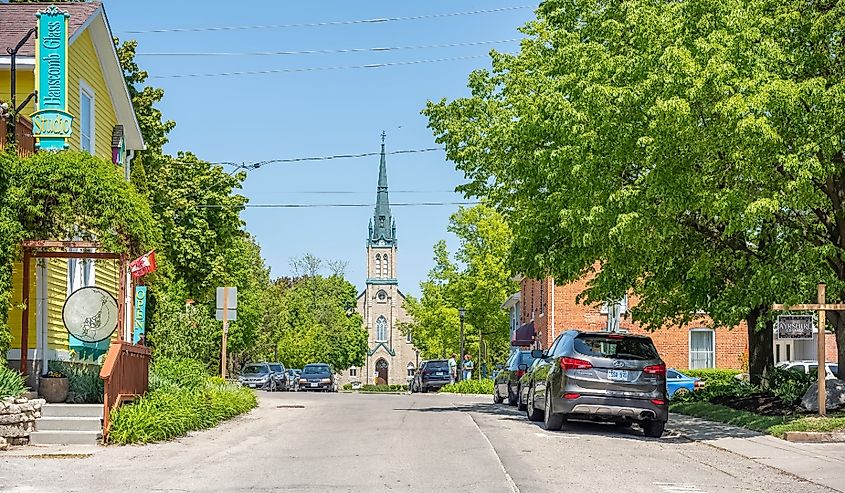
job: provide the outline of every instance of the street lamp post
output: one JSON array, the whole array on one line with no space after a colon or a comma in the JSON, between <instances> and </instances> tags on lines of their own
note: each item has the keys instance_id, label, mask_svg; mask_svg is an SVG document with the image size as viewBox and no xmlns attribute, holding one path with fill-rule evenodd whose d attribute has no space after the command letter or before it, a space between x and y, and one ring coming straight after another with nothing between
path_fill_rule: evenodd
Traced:
<instances>
[{"instance_id":1,"label":"street lamp post","mask_svg":"<svg viewBox=\"0 0 845 493\"><path fill-rule=\"evenodd\" d=\"M458 378L455 380L459 381L463 380L463 372L464 350L464 328L465 310L462 306L460 309L459 307L460 329L460 349L458 365Z\"/></svg>"}]
</instances>

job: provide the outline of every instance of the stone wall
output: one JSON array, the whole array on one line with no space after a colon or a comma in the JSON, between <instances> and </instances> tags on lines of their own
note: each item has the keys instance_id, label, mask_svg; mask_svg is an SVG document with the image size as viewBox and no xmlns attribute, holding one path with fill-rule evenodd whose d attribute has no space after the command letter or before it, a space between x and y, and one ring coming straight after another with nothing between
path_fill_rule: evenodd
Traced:
<instances>
[{"instance_id":1,"label":"stone wall","mask_svg":"<svg viewBox=\"0 0 845 493\"><path fill-rule=\"evenodd\" d=\"M0 450L4 447L6 443L10 445L28 445L30 433L34 430L35 420L41 416L41 411L42 407L46 402L42 399L12 398L11 397L0 400Z\"/></svg>"}]
</instances>

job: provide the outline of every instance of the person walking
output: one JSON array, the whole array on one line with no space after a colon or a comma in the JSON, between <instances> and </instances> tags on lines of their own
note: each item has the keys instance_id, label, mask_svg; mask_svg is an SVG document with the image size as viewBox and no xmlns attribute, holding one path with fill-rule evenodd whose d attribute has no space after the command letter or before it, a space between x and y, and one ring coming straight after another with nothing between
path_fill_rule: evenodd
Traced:
<instances>
[{"instance_id":1,"label":"person walking","mask_svg":"<svg viewBox=\"0 0 845 493\"><path fill-rule=\"evenodd\" d=\"M448 361L449 368L450 374L450 383L455 384L457 377L457 367L456 354L453 353Z\"/></svg>"},{"instance_id":2,"label":"person walking","mask_svg":"<svg viewBox=\"0 0 845 493\"><path fill-rule=\"evenodd\" d=\"M464 357L463 370L463 380L470 380L472 377L472 372L474 368L474 363L472 359L470 354L466 354Z\"/></svg>"}]
</instances>

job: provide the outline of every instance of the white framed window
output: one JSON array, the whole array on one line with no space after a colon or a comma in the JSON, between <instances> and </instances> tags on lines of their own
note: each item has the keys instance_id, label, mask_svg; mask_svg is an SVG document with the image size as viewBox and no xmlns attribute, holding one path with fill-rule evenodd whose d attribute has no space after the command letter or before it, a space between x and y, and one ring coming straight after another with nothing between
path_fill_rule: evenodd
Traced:
<instances>
[{"instance_id":1,"label":"white framed window","mask_svg":"<svg viewBox=\"0 0 845 493\"><path fill-rule=\"evenodd\" d=\"M386 342L388 337L387 322L385 316L379 316L376 323L376 342Z\"/></svg>"},{"instance_id":2,"label":"white framed window","mask_svg":"<svg viewBox=\"0 0 845 493\"><path fill-rule=\"evenodd\" d=\"M409 362L407 366L407 375L410 379L411 378L413 377L416 369L413 363Z\"/></svg>"},{"instance_id":3,"label":"white framed window","mask_svg":"<svg viewBox=\"0 0 845 493\"><path fill-rule=\"evenodd\" d=\"M384 253L383 258L383 273L385 278L390 278L390 272L389 255Z\"/></svg>"},{"instance_id":4,"label":"white framed window","mask_svg":"<svg viewBox=\"0 0 845 493\"><path fill-rule=\"evenodd\" d=\"M376 278L380 278L381 276L381 256L380 254L376 254L375 259L375 274Z\"/></svg>"},{"instance_id":5,"label":"white framed window","mask_svg":"<svg viewBox=\"0 0 845 493\"><path fill-rule=\"evenodd\" d=\"M406 335L406 342L410 344L411 342L412 344L413 340L411 329L410 331L409 329Z\"/></svg>"},{"instance_id":6,"label":"white framed window","mask_svg":"<svg viewBox=\"0 0 845 493\"><path fill-rule=\"evenodd\" d=\"M355 367L351 367L349 370L349 376L352 377L357 377L358 375L358 369Z\"/></svg>"},{"instance_id":7,"label":"white framed window","mask_svg":"<svg viewBox=\"0 0 845 493\"><path fill-rule=\"evenodd\" d=\"M80 125L80 146L81 150L86 151L93 155L95 151L95 93L93 89L83 81L80 81L80 86L79 90L80 98L80 113L79 117Z\"/></svg>"},{"instance_id":8,"label":"white framed window","mask_svg":"<svg viewBox=\"0 0 845 493\"><path fill-rule=\"evenodd\" d=\"M689 369L715 368L715 333L712 329L700 328L698 329L691 329L689 332Z\"/></svg>"}]
</instances>

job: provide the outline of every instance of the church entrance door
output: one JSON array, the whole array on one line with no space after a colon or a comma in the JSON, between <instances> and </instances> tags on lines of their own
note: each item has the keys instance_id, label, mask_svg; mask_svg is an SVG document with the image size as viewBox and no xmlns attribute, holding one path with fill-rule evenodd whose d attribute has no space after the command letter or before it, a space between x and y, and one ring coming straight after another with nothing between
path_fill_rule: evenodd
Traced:
<instances>
[{"instance_id":1,"label":"church entrance door","mask_svg":"<svg viewBox=\"0 0 845 493\"><path fill-rule=\"evenodd\" d=\"M380 358L376 363L376 372L377 370L376 383L378 385L386 385L388 381L388 370L389 366L386 360Z\"/></svg>"}]
</instances>

